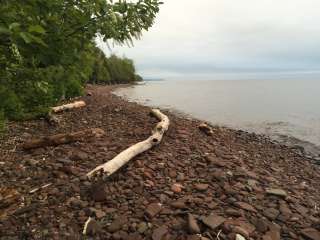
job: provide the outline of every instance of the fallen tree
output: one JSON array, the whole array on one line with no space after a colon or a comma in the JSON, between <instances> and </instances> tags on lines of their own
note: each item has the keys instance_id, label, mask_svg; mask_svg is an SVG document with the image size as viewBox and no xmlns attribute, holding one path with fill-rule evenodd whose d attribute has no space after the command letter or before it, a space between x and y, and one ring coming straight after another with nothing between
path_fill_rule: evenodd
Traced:
<instances>
[{"instance_id":1,"label":"fallen tree","mask_svg":"<svg viewBox=\"0 0 320 240\"><path fill-rule=\"evenodd\" d=\"M119 169L133 158L138 155L148 150L154 146L160 143L164 134L168 129L170 122L168 117L157 109L152 109L151 114L153 115L160 120L160 121L153 130L151 136L145 140L138 143L130 147L123 151L111 160L103 164L98 166L86 175L90 178L96 174L102 173L105 176L109 176L116 172Z\"/></svg>"},{"instance_id":2,"label":"fallen tree","mask_svg":"<svg viewBox=\"0 0 320 240\"><path fill-rule=\"evenodd\" d=\"M105 134L104 130L103 130L99 128L94 128L65 134L58 134L56 135L43 137L26 141L22 146L25 150L49 146L54 146L58 145L65 144L77 141L81 141L96 137L100 137L104 135Z\"/></svg>"},{"instance_id":3,"label":"fallen tree","mask_svg":"<svg viewBox=\"0 0 320 240\"><path fill-rule=\"evenodd\" d=\"M54 113L62 112L63 111L72 109L77 108L83 107L87 105L86 104L84 101L75 101L75 102L59 106L55 107L53 107L51 108Z\"/></svg>"}]
</instances>

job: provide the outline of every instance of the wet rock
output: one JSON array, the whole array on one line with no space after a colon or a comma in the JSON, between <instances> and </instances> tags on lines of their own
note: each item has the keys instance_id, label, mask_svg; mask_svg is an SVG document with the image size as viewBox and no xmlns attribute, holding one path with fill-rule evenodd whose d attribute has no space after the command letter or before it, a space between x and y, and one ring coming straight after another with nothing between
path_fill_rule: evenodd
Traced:
<instances>
[{"instance_id":1,"label":"wet rock","mask_svg":"<svg viewBox=\"0 0 320 240\"><path fill-rule=\"evenodd\" d=\"M200 233L201 231L196 219L193 215L189 213L188 215L188 219L187 223L188 225L188 229L189 233L193 234Z\"/></svg>"},{"instance_id":2,"label":"wet rock","mask_svg":"<svg viewBox=\"0 0 320 240\"><path fill-rule=\"evenodd\" d=\"M168 233L168 228L166 226L162 226L158 228L153 231L152 236L152 240L162 240L164 236Z\"/></svg>"},{"instance_id":3,"label":"wet rock","mask_svg":"<svg viewBox=\"0 0 320 240\"><path fill-rule=\"evenodd\" d=\"M160 203L151 203L153 204L149 204L146 209L145 213L147 217L152 218L159 214L162 208L162 204Z\"/></svg>"},{"instance_id":4,"label":"wet rock","mask_svg":"<svg viewBox=\"0 0 320 240\"><path fill-rule=\"evenodd\" d=\"M225 218L218 215L210 215L206 217L201 217L201 221L207 226L211 228L213 230L214 230L224 223L226 220Z\"/></svg>"},{"instance_id":5,"label":"wet rock","mask_svg":"<svg viewBox=\"0 0 320 240\"><path fill-rule=\"evenodd\" d=\"M317 230L313 228L306 228L302 230L301 233L302 236L309 240L320 240L320 232Z\"/></svg>"},{"instance_id":6,"label":"wet rock","mask_svg":"<svg viewBox=\"0 0 320 240\"><path fill-rule=\"evenodd\" d=\"M285 191L282 189L278 189L270 188L272 189L267 189L266 192L267 194L276 196L283 197L283 198L287 197L287 195L286 191Z\"/></svg>"}]
</instances>

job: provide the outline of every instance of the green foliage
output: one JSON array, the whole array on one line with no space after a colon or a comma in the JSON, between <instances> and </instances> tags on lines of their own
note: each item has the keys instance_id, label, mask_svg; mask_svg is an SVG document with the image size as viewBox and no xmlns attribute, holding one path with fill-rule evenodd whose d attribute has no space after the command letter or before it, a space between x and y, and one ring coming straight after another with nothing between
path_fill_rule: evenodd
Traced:
<instances>
[{"instance_id":1,"label":"green foliage","mask_svg":"<svg viewBox=\"0 0 320 240\"><path fill-rule=\"evenodd\" d=\"M116 1L108 0L81 1L69 0L27 0L21 1L1 0L0 9L0 112L8 119L18 119L43 115L47 112L48 108L62 99L80 95L83 91L83 85L88 80L98 83L111 83L130 82L137 79L132 61L128 59L121 59L115 56L107 58L94 45L94 39L98 34L106 41L110 40L120 44L131 44L134 38L139 38L143 30L148 30L152 25L161 3L157 0L142 0L132 1L120 0Z\"/></svg>"},{"instance_id":2,"label":"green foliage","mask_svg":"<svg viewBox=\"0 0 320 240\"><path fill-rule=\"evenodd\" d=\"M89 82L95 84L115 84L132 83L143 79L138 75L136 73L133 61L127 58L121 58L114 55L109 56L111 57L106 57L104 53L100 49L96 48L95 53L96 58L94 63L93 72L90 78Z\"/></svg>"},{"instance_id":3,"label":"green foliage","mask_svg":"<svg viewBox=\"0 0 320 240\"><path fill-rule=\"evenodd\" d=\"M4 132L5 128L5 116L3 112L1 110L0 113L0 137L3 132Z\"/></svg>"}]
</instances>

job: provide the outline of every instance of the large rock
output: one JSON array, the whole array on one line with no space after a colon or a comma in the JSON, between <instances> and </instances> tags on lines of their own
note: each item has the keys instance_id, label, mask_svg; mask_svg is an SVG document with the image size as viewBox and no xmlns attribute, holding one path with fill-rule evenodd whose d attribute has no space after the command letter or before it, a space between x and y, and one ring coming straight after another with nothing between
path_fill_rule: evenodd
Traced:
<instances>
[{"instance_id":1,"label":"large rock","mask_svg":"<svg viewBox=\"0 0 320 240\"><path fill-rule=\"evenodd\" d=\"M218 215L210 215L206 217L201 217L201 221L207 226L211 228L213 230L214 230L224 223L226 220L225 218Z\"/></svg>"}]
</instances>

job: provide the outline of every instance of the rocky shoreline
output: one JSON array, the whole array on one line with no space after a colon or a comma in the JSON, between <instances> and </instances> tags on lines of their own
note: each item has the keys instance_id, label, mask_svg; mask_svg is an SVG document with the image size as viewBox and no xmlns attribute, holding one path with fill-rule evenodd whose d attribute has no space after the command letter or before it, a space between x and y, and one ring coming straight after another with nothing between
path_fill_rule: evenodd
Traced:
<instances>
[{"instance_id":1,"label":"rocky shoreline","mask_svg":"<svg viewBox=\"0 0 320 240\"><path fill-rule=\"evenodd\" d=\"M320 240L320 167L312 163L302 154L300 150L276 144L263 136L225 128L213 127L213 134L209 137L198 129L200 121L186 119L167 112L171 122L170 128L160 145L136 158L112 177L106 183L89 181L82 176L93 168L111 158L129 146L148 137L157 120L149 116L150 108L128 102L112 94L114 87L102 86L88 86L87 90L91 94L82 98L87 103L87 107L59 114L60 126L52 126L45 120L40 120L9 124L9 132L1 141L0 154L0 239L151 239L155 240L174 239L180 240L207 239L261 239L266 240L289 239L299 239ZM19 148L24 141L35 136L46 136L54 134L87 129L88 128L101 128L107 133L104 137L86 142L78 142L69 144L26 151ZM89 216L93 218L88 229L92 236L83 236L82 229Z\"/></svg>"}]
</instances>

